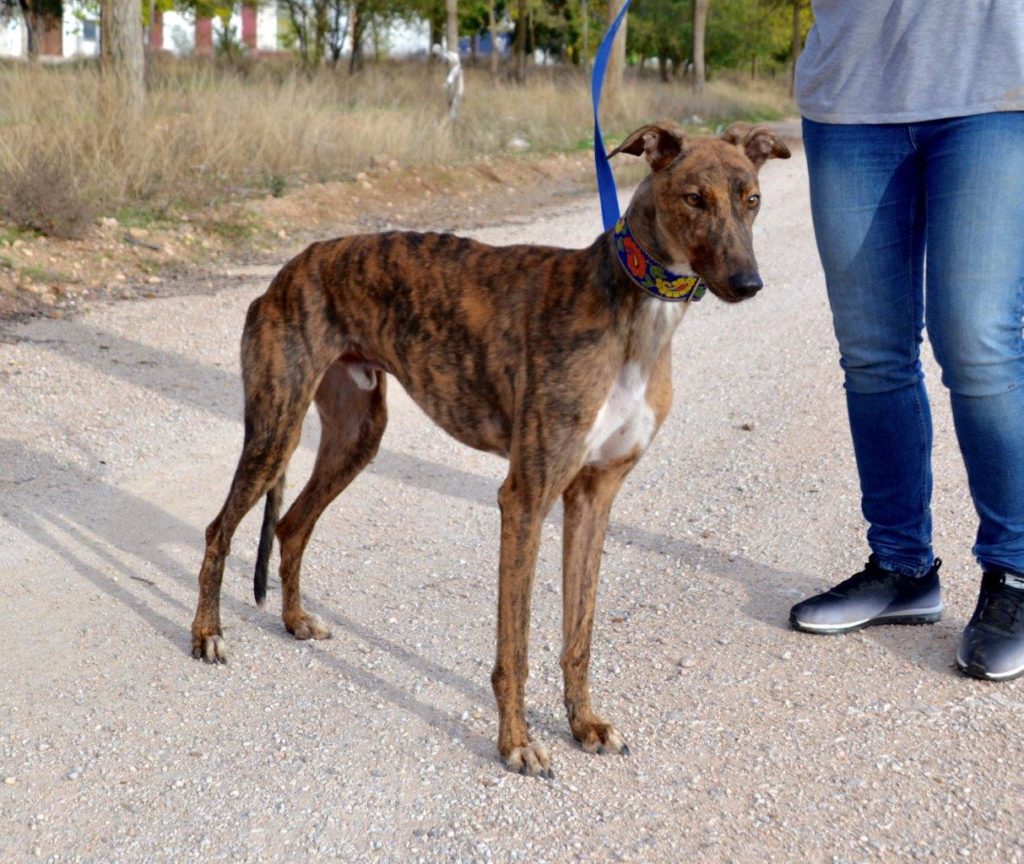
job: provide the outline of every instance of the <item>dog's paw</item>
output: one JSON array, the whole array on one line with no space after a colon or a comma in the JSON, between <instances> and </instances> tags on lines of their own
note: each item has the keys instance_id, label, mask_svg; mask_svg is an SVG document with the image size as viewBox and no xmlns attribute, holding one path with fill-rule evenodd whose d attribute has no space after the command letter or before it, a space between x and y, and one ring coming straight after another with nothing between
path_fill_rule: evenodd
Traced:
<instances>
[{"instance_id":1,"label":"dog's paw","mask_svg":"<svg viewBox=\"0 0 1024 864\"><path fill-rule=\"evenodd\" d=\"M545 779L553 779L554 775L551 765L551 759L545 747L538 742L532 742L525 746L513 748L505 758L505 762L509 770L525 775L541 777Z\"/></svg>"},{"instance_id":2,"label":"dog's paw","mask_svg":"<svg viewBox=\"0 0 1024 864\"><path fill-rule=\"evenodd\" d=\"M574 736L584 750L589 753L600 754L609 753L619 753L625 756L630 754L629 748L621 734L610 724L595 720L576 724L572 730Z\"/></svg>"},{"instance_id":3,"label":"dog's paw","mask_svg":"<svg viewBox=\"0 0 1024 864\"><path fill-rule=\"evenodd\" d=\"M226 643L222 635L218 634L203 635L199 634L193 634L192 654L194 658L203 660L208 663L227 663Z\"/></svg>"},{"instance_id":4,"label":"dog's paw","mask_svg":"<svg viewBox=\"0 0 1024 864\"><path fill-rule=\"evenodd\" d=\"M296 639L301 640L315 639L319 640L330 639L332 634L322 620L318 616L305 612L291 617L285 617L284 622L287 629Z\"/></svg>"}]
</instances>

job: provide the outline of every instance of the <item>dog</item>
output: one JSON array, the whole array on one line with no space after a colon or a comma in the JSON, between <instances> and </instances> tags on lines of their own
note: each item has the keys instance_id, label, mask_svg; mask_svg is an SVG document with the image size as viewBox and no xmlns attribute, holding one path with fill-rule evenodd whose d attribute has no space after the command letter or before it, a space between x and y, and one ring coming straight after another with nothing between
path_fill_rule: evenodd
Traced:
<instances>
[{"instance_id":1,"label":"dog","mask_svg":"<svg viewBox=\"0 0 1024 864\"><path fill-rule=\"evenodd\" d=\"M613 498L667 417L672 399L670 341L685 311L705 286L729 304L754 296L762 286L752 246L752 224L760 206L758 171L768 158L789 158L787 145L767 128L735 124L717 138L691 138L667 121L638 128L611 152L645 157L650 167L619 224L580 250L527 245L493 247L449 234L396 232L351 236L313 244L285 265L247 312L241 348L245 401L244 446L226 501L208 529L192 636L192 654L213 663L227 660L218 605L225 558L238 523L263 496L267 496L254 580L256 602L263 606L271 544L279 540L283 622L296 639L329 639L324 622L303 609L299 588L301 558L319 515L375 456L386 424L386 377L392 374L429 417L461 443L509 458L509 469L498 495L501 518L496 661L491 678L499 715L498 749L508 768L528 775L553 776L547 749L529 735L524 714L531 593L542 522L559 496L564 501L562 666L565 704L572 735L587 752L629 752L621 733L591 707L588 673L600 557ZM279 521L285 472L311 401L317 405L322 428L314 469L305 487Z\"/></svg>"}]
</instances>

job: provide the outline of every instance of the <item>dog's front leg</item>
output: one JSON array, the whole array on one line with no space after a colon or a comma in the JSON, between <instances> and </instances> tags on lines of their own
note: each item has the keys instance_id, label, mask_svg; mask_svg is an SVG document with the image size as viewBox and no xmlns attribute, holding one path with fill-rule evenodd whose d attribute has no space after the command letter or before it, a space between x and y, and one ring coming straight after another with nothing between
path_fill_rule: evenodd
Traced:
<instances>
[{"instance_id":1,"label":"dog's front leg","mask_svg":"<svg viewBox=\"0 0 1024 864\"><path fill-rule=\"evenodd\" d=\"M620 752L628 756L629 750L619 732L591 710L588 680L592 632L601 555L612 502L624 479L637 460L633 459L602 468L590 466L583 469L563 493L564 513L563 542L563 646L561 661L564 677L565 703L572 734L585 750L593 753Z\"/></svg>"},{"instance_id":2,"label":"dog's front leg","mask_svg":"<svg viewBox=\"0 0 1024 864\"><path fill-rule=\"evenodd\" d=\"M510 769L526 774L552 777L550 757L541 743L530 741L525 718L525 685L528 674L527 650L532 586L544 509L542 502L515 481L511 473L499 492L502 525L500 547L497 657L491 679L499 714L498 750Z\"/></svg>"}]
</instances>

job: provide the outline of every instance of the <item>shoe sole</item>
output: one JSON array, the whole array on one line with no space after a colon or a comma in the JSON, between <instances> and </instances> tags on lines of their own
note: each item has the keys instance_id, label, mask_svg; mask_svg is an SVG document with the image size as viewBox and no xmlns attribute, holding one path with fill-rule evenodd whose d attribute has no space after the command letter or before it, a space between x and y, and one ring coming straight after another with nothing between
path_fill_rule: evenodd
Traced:
<instances>
[{"instance_id":1,"label":"shoe sole","mask_svg":"<svg viewBox=\"0 0 1024 864\"><path fill-rule=\"evenodd\" d=\"M975 663L969 663L963 660L958 652L956 659L956 664L959 670L964 674L975 678L993 681L1000 681L1013 679L1024 675L1024 665L1010 671L1001 673L993 673L989 672L979 664Z\"/></svg>"},{"instance_id":2,"label":"shoe sole","mask_svg":"<svg viewBox=\"0 0 1024 864\"><path fill-rule=\"evenodd\" d=\"M789 621L792 627L799 631L822 635L839 635L852 632L873 626L884 625L915 625L934 624L941 620L943 610L940 606L937 610L925 610L886 616L885 615L850 623L835 625L826 625L810 624L801 621L791 613ZM1018 674L1024 673L1023 669Z\"/></svg>"}]
</instances>

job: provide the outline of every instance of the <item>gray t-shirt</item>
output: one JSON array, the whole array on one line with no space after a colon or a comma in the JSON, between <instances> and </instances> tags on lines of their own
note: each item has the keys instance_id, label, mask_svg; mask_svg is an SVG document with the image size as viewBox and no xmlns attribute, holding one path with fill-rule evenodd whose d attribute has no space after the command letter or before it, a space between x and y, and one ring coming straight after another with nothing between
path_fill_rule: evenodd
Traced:
<instances>
[{"instance_id":1,"label":"gray t-shirt","mask_svg":"<svg viewBox=\"0 0 1024 864\"><path fill-rule=\"evenodd\" d=\"M902 123L1024 109L1024 0L812 0L815 21L797 65L796 97L802 115L814 121L829 123Z\"/></svg>"}]
</instances>

